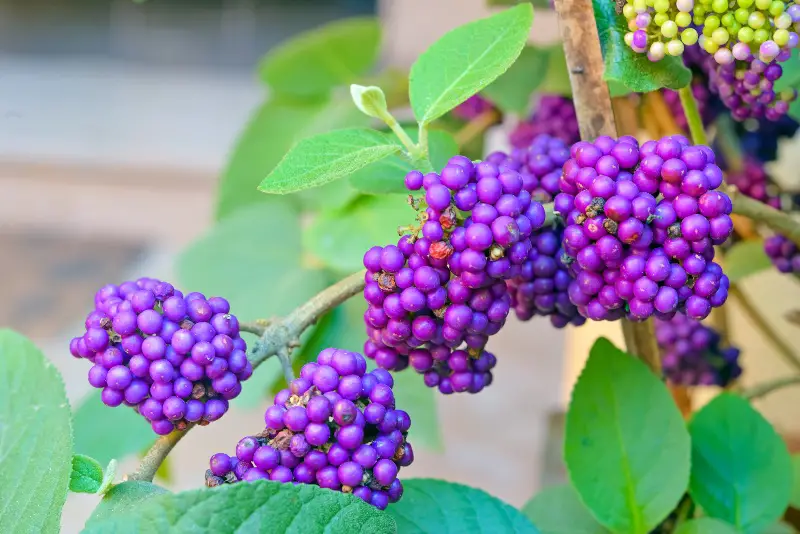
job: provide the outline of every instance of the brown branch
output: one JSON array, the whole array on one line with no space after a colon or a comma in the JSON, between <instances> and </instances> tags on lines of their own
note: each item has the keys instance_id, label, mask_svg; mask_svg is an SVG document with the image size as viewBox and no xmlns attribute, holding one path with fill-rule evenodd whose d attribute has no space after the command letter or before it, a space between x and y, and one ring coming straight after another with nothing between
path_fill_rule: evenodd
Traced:
<instances>
[{"instance_id":1,"label":"brown branch","mask_svg":"<svg viewBox=\"0 0 800 534\"><path fill-rule=\"evenodd\" d=\"M604 63L600 47L600 43L591 0L555 0L555 6L559 19L559 24L581 137L585 140L592 140L602 135L617 137L617 132L609 90L603 78ZM657 374L661 374L659 353L653 330L652 320L638 323L623 320L623 330L628 351L641 359Z\"/></svg>"}]
</instances>

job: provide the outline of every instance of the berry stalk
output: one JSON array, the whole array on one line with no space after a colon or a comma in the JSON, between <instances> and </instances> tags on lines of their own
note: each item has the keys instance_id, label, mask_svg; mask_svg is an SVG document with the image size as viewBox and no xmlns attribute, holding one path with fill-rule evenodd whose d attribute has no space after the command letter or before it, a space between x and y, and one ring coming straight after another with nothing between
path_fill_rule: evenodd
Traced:
<instances>
[{"instance_id":1,"label":"berry stalk","mask_svg":"<svg viewBox=\"0 0 800 534\"><path fill-rule=\"evenodd\" d=\"M142 459L137 470L127 476L125 480L134 480L151 482L159 468L168 455L177 444L188 432L195 425L191 425L183 430L177 430L158 438L154 444Z\"/></svg>"},{"instance_id":2,"label":"berry stalk","mask_svg":"<svg viewBox=\"0 0 800 534\"><path fill-rule=\"evenodd\" d=\"M696 100L692 91L692 85L690 84L678 90L680 99L686 118L692 142L696 145L708 145L708 142L699 108Z\"/></svg>"}]
</instances>

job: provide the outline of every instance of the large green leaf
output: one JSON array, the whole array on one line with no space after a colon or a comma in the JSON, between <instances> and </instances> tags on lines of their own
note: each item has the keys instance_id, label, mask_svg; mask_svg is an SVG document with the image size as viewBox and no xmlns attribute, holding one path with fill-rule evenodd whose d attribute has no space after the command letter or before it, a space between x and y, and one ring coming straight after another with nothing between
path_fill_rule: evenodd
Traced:
<instances>
[{"instance_id":1,"label":"large green leaf","mask_svg":"<svg viewBox=\"0 0 800 534\"><path fill-rule=\"evenodd\" d=\"M764 247L763 240L750 240L737 242L725 253L725 273L729 278L731 283L736 283L752 274L772 268L771 261L764 251Z\"/></svg>"},{"instance_id":2,"label":"large green leaf","mask_svg":"<svg viewBox=\"0 0 800 534\"><path fill-rule=\"evenodd\" d=\"M505 503L481 490L462 485L441 480L420 478L403 480L404 492L402 499L388 507L387 511L395 520L399 532L403 534L451 534L458 533L481 534L533 534L539 532L522 513Z\"/></svg>"},{"instance_id":3,"label":"large green leaf","mask_svg":"<svg viewBox=\"0 0 800 534\"><path fill-rule=\"evenodd\" d=\"M270 202L244 208L212 228L209 233L194 243L179 256L176 269L181 285L191 291L200 291L208 295L221 295L230 301L232 312L242 321L283 316L324 288L327 279L323 271L303 267L301 259L300 217L283 197L273 197ZM248 406L257 403L273 377L281 371L277 362L268 362L257 369L236 401Z\"/></svg>"},{"instance_id":4,"label":"large green leaf","mask_svg":"<svg viewBox=\"0 0 800 534\"><path fill-rule=\"evenodd\" d=\"M242 483L215 488L189 491L178 494L157 496L129 511L108 516L103 521L91 521L84 532L93 533L140 534L197 532L213 532L217 534L240 532L256 533L317 534L390 534L396 532L394 523L389 515L362 501L353 495L305 484L295 485L263 480L249 483Z\"/></svg>"},{"instance_id":5,"label":"large green leaf","mask_svg":"<svg viewBox=\"0 0 800 534\"><path fill-rule=\"evenodd\" d=\"M663 520L675 507L687 489L690 467L690 440L680 413L665 385L640 361L618 349L607 339L599 338L592 348L588 361L574 388L566 420L565 439L565 459L571 482L583 501L599 521L613 531L637 534L646 534Z\"/></svg>"},{"instance_id":6,"label":"large green leaf","mask_svg":"<svg viewBox=\"0 0 800 534\"><path fill-rule=\"evenodd\" d=\"M317 99L300 102L286 98L272 98L258 108L236 142L220 181L216 209L216 219L223 219L242 207L256 203L267 202L271 199L258 191L257 187L262 178L271 172L288 150L298 141L309 136L339 128L362 126L368 124L368 119L349 102L349 95L336 93L330 98L321 97ZM347 200L342 184L333 183L318 189L335 206ZM305 196L291 196L292 202L306 202Z\"/></svg>"},{"instance_id":7,"label":"large green leaf","mask_svg":"<svg viewBox=\"0 0 800 534\"><path fill-rule=\"evenodd\" d=\"M582 502L574 489L569 484L548 488L538 493L523 506L522 511L543 534L609 534L608 530L600 524L596 520Z\"/></svg>"},{"instance_id":8,"label":"large green leaf","mask_svg":"<svg viewBox=\"0 0 800 534\"><path fill-rule=\"evenodd\" d=\"M302 140L291 149L259 186L259 190L267 193L284 194L320 186L345 177L366 166L401 151L401 146L391 137L381 132L367 129L344 129L321 134Z\"/></svg>"},{"instance_id":9,"label":"large green leaf","mask_svg":"<svg viewBox=\"0 0 800 534\"><path fill-rule=\"evenodd\" d=\"M30 340L12 330L0 329L0 496L0 533L45 533L58 532L62 508L68 491L72 462L72 437L70 408L59 372Z\"/></svg>"},{"instance_id":10,"label":"large green leaf","mask_svg":"<svg viewBox=\"0 0 800 534\"><path fill-rule=\"evenodd\" d=\"M409 160L398 155L394 155L372 164L356 172L350 176L350 182L354 188L362 192L370 194L388 194L392 193L405 194L410 192L405 188L404 179L405 175L414 169ZM446 165L449 158L459 153L458 145L454 137L448 132L441 130L430 130L428 139L430 158L434 169L440 170ZM418 129L414 128L406 130L410 137L416 142Z\"/></svg>"},{"instance_id":11,"label":"large green leaf","mask_svg":"<svg viewBox=\"0 0 800 534\"><path fill-rule=\"evenodd\" d=\"M153 431L145 419L130 408L124 407L111 408L102 403L100 390L96 390L85 398L74 412L73 421L75 440L75 452L92 457L102 464L106 464L113 459L122 459L129 455L140 452L150 445L154 439Z\"/></svg>"},{"instance_id":12,"label":"large green leaf","mask_svg":"<svg viewBox=\"0 0 800 534\"><path fill-rule=\"evenodd\" d=\"M302 97L325 95L334 87L353 83L372 68L378 56L381 34L378 20L371 17L360 17L336 21L300 34L271 50L264 58L259 67L260 76L274 92Z\"/></svg>"},{"instance_id":13,"label":"large green leaf","mask_svg":"<svg viewBox=\"0 0 800 534\"><path fill-rule=\"evenodd\" d=\"M97 493L101 488L104 478L102 467L97 460L81 454L77 454L72 457L72 467L70 475L69 487L70 491L82 493Z\"/></svg>"},{"instance_id":14,"label":"large green leaf","mask_svg":"<svg viewBox=\"0 0 800 534\"><path fill-rule=\"evenodd\" d=\"M427 124L446 113L488 85L509 68L519 55L528 37L533 19L533 10L530 4L522 4L487 18L464 25L445 34L417 59L410 71L410 100L415 116L420 123Z\"/></svg>"},{"instance_id":15,"label":"large green leaf","mask_svg":"<svg viewBox=\"0 0 800 534\"><path fill-rule=\"evenodd\" d=\"M790 504L792 507L800 509L800 454L794 454L791 459L793 468L793 487L790 500Z\"/></svg>"},{"instance_id":16,"label":"large green leaf","mask_svg":"<svg viewBox=\"0 0 800 534\"><path fill-rule=\"evenodd\" d=\"M62 508L66 499L72 467L72 429L69 405L61 376L53 365L30 340L12 330L0 329L0 489L0 532L58 532Z\"/></svg>"},{"instance_id":17,"label":"large green leaf","mask_svg":"<svg viewBox=\"0 0 800 534\"><path fill-rule=\"evenodd\" d=\"M551 56L549 49L530 46L525 46L514 64L502 75L483 90L483 94L488 98L499 108L505 112L512 112L523 115L528 111L532 94L547 77Z\"/></svg>"},{"instance_id":18,"label":"large green leaf","mask_svg":"<svg viewBox=\"0 0 800 534\"><path fill-rule=\"evenodd\" d=\"M100 522L119 515L133 515L144 502L154 497L169 493L166 489L146 481L126 481L111 487L97 506L85 526L90 529Z\"/></svg>"},{"instance_id":19,"label":"large green leaf","mask_svg":"<svg viewBox=\"0 0 800 534\"><path fill-rule=\"evenodd\" d=\"M676 529L675 534L737 534L738 530L728 523L712 518L705 517L688 521L682 524Z\"/></svg>"},{"instance_id":20,"label":"large green leaf","mask_svg":"<svg viewBox=\"0 0 800 534\"><path fill-rule=\"evenodd\" d=\"M616 3L602 0L593 0L595 18L600 38L605 67L604 80L618 82L635 92L649 92L665 87L676 90L686 86L691 82L691 71L685 67L681 57L668 56L657 62L651 62L646 55L634 52L624 41L624 36L628 31L626 18L616 12Z\"/></svg>"},{"instance_id":21,"label":"large green leaf","mask_svg":"<svg viewBox=\"0 0 800 534\"><path fill-rule=\"evenodd\" d=\"M548 54L548 64L544 79L538 89L542 93L555 94L568 97L572 97L572 90L565 55L561 43L541 49Z\"/></svg>"},{"instance_id":22,"label":"large green leaf","mask_svg":"<svg viewBox=\"0 0 800 534\"><path fill-rule=\"evenodd\" d=\"M729 522L747 534L756 534L779 519L788 505L792 488L792 464L785 443L766 420L744 399L733 394L723 393L715 398L695 415L689 425L692 441L692 471L690 493L695 502L710 516Z\"/></svg>"},{"instance_id":23,"label":"large green leaf","mask_svg":"<svg viewBox=\"0 0 800 534\"><path fill-rule=\"evenodd\" d=\"M397 195L385 196L362 196L341 210L331 211L320 214L303 233L303 242L306 250L320 260L325 266L342 273L351 273L363 267L363 254L375 244L386 245L397 242L398 238L397 227L414 222L414 213L407 203L405 197Z\"/></svg>"}]
</instances>

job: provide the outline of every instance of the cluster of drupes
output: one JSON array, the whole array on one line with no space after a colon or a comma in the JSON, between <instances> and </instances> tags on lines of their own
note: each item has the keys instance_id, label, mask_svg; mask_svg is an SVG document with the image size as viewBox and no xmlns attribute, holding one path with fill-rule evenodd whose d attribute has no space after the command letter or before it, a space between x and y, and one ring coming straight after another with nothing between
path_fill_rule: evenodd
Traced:
<instances>
[{"instance_id":1,"label":"cluster of drupes","mask_svg":"<svg viewBox=\"0 0 800 534\"><path fill-rule=\"evenodd\" d=\"M185 429L190 422L204 425L221 417L228 410L228 402L241 392L241 383L252 375L252 367L246 356L246 344L239 334L239 325L226 299L218 297L205 298L201 293L184 294L168 283L149 278L142 278L137 281L105 286L95 294L95 309L86 317L84 334L70 341L70 350L73 356L89 360L93 364L87 377L93 387L102 389L101 398L106 405L113 407L123 404L130 406L148 420L157 434L167 434L176 429Z\"/></svg>"},{"instance_id":2,"label":"cluster of drupes","mask_svg":"<svg viewBox=\"0 0 800 534\"><path fill-rule=\"evenodd\" d=\"M791 58L793 49L799 44L797 31L800 26L800 6L793 1L779 0L645 0L626 0L622 12L627 20L629 31L625 36L626 43L636 52L645 53L651 61L659 61L668 55L686 57L687 63L694 62L702 64L709 87L730 110L736 121L751 118L777 120L788 112L790 104L798 97L795 89L777 90L776 83L783 73L782 64Z\"/></svg>"}]
</instances>

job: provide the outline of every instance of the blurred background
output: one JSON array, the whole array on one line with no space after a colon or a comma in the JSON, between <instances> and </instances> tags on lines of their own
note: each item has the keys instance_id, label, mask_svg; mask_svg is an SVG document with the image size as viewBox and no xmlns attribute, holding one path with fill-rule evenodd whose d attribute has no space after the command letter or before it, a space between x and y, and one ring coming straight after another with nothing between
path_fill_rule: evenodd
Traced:
<instances>
[{"instance_id":1,"label":"blurred background","mask_svg":"<svg viewBox=\"0 0 800 534\"><path fill-rule=\"evenodd\" d=\"M155 0L139 3L130 0L0 0L0 281L0 323L30 336L62 371L73 408L90 392L85 376L89 366L68 356L67 342L81 327L97 287L144 274L173 281L176 255L213 226L218 180L239 134L268 91L254 73L260 58L280 41L334 19L360 15L379 16L384 31L379 64L407 69L420 52L447 30L489 13L484 0ZM493 386L478 396L436 396L442 442L438 447L416 447L416 461L403 475L441 477L479 487L515 505L522 505L538 487L562 478L559 456L560 417L572 383L593 340L602 333L619 342L618 326L604 324L557 332L544 320L521 324L509 318L510 324L489 346L500 357ZM177 446L162 484L176 490L200 487L210 454L232 450L240 437L262 429L265 400L233 410L210 430L198 428ZM762 302L767 316L796 347L799 336L781 317L800 299L797 288L780 285L771 273L750 278L743 287ZM737 342L743 346L746 380L753 383L787 371L735 309L731 315ZM784 391L761 406L785 433L800 430L794 407L800 396ZM63 518L64 532L78 532L97 501L96 497L71 494ZM544 44L558 39L554 14L537 12L531 39ZM490 147L504 147L502 125L490 134ZM136 464L135 454L122 461L122 474ZM264 176L253 175L250 184L253 189ZM92 440L110 439L99 430Z\"/></svg>"}]
</instances>

